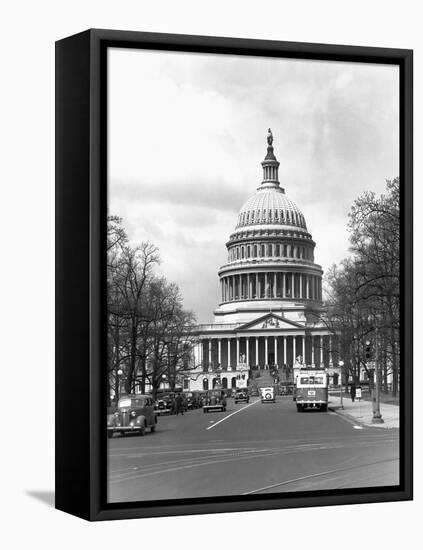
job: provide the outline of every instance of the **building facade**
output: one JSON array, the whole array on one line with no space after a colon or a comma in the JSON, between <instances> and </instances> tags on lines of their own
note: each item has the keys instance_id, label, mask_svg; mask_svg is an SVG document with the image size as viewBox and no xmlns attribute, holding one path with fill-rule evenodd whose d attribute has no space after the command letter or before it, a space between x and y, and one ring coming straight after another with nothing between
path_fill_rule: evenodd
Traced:
<instances>
[{"instance_id":1,"label":"building facade","mask_svg":"<svg viewBox=\"0 0 423 550\"><path fill-rule=\"evenodd\" d=\"M289 199L279 181L278 173L279 163L274 154L272 134L270 128L267 138L267 153L262 163L263 179L253 195L249 197L239 211L236 225L227 243L227 262L219 268L220 289L219 304L214 313L214 320L212 324L198 326L198 342L194 354L195 367L184 380L184 389L205 390L220 385L224 388L246 387L249 381L269 370L278 381L293 380L297 369L306 366L326 367L330 372L334 367L333 338L322 321L322 267L315 263L314 253L315 244L308 230L304 216L295 203Z\"/></svg>"}]
</instances>

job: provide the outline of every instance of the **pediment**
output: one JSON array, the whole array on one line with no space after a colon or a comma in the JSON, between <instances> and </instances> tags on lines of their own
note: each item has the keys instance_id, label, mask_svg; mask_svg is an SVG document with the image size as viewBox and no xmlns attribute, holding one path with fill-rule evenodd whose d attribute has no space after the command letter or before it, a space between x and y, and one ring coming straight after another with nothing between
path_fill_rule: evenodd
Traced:
<instances>
[{"instance_id":1,"label":"pediment","mask_svg":"<svg viewBox=\"0 0 423 550\"><path fill-rule=\"evenodd\" d=\"M269 313L262 316L239 327L237 331L250 330L275 330L304 329L304 326L300 324L290 320L286 319L281 316L274 313Z\"/></svg>"}]
</instances>

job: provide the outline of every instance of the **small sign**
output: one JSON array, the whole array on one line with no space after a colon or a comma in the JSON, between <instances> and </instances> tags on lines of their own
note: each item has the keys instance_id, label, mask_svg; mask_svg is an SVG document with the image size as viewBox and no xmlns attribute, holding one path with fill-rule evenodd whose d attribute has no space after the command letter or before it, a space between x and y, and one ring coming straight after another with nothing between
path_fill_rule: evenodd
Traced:
<instances>
[{"instance_id":1,"label":"small sign","mask_svg":"<svg viewBox=\"0 0 423 550\"><path fill-rule=\"evenodd\" d=\"M362 389L361 387L357 387L356 390L356 399L361 400L362 396Z\"/></svg>"}]
</instances>

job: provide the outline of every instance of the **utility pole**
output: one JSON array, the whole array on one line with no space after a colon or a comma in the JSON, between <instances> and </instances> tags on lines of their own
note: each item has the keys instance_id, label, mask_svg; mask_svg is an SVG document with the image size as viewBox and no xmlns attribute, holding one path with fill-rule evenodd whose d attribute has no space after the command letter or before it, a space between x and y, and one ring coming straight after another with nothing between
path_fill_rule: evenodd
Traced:
<instances>
[{"instance_id":1,"label":"utility pole","mask_svg":"<svg viewBox=\"0 0 423 550\"><path fill-rule=\"evenodd\" d=\"M384 421L380 412L380 396L379 373L379 358L378 329L376 324L375 329L375 372L374 389L372 397L373 410L373 414L372 423L379 424L384 422Z\"/></svg>"},{"instance_id":2,"label":"utility pole","mask_svg":"<svg viewBox=\"0 0 423 550\"><path fill-rule=\"evenodd\" d=\"M341 409L344 409L343 402L343 371L344 361L340 360L339 362L340 372L340 405Z\"/></svg>"}]
</instances>

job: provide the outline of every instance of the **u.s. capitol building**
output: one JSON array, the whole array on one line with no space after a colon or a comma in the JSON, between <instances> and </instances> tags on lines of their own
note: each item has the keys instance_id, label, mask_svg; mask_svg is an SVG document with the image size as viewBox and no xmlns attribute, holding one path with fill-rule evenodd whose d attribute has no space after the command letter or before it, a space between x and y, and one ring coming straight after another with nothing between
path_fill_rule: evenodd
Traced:
<instances>
[{"instance_id":1,"label":"u.s. capitol building","mask_svg":"<svg viewBox=\"0 0 423 550\"><path fill-rule=\"evenodd\" d=\"M194 369L185 375L183 385L186 390L207 390L219 385L223 388L245 387L249 379L268 369L281 380L294 379L296 370L304 366L324 367L332 371L333 363L333 339L329 330L320 320L322 311L322 267L314 262L315 243L307 228L305 217L295 203L287 196L278 178L279 163L274 154L272 133L269 128L267 153L262 163L263 179L255 193L247 199L239 212L235 228L226 244L228 253L227 261L218 271L220 282L220 302L214 313L214 323L198 326L198 341L194 353Z\"/></svg>"}]
</instances>

